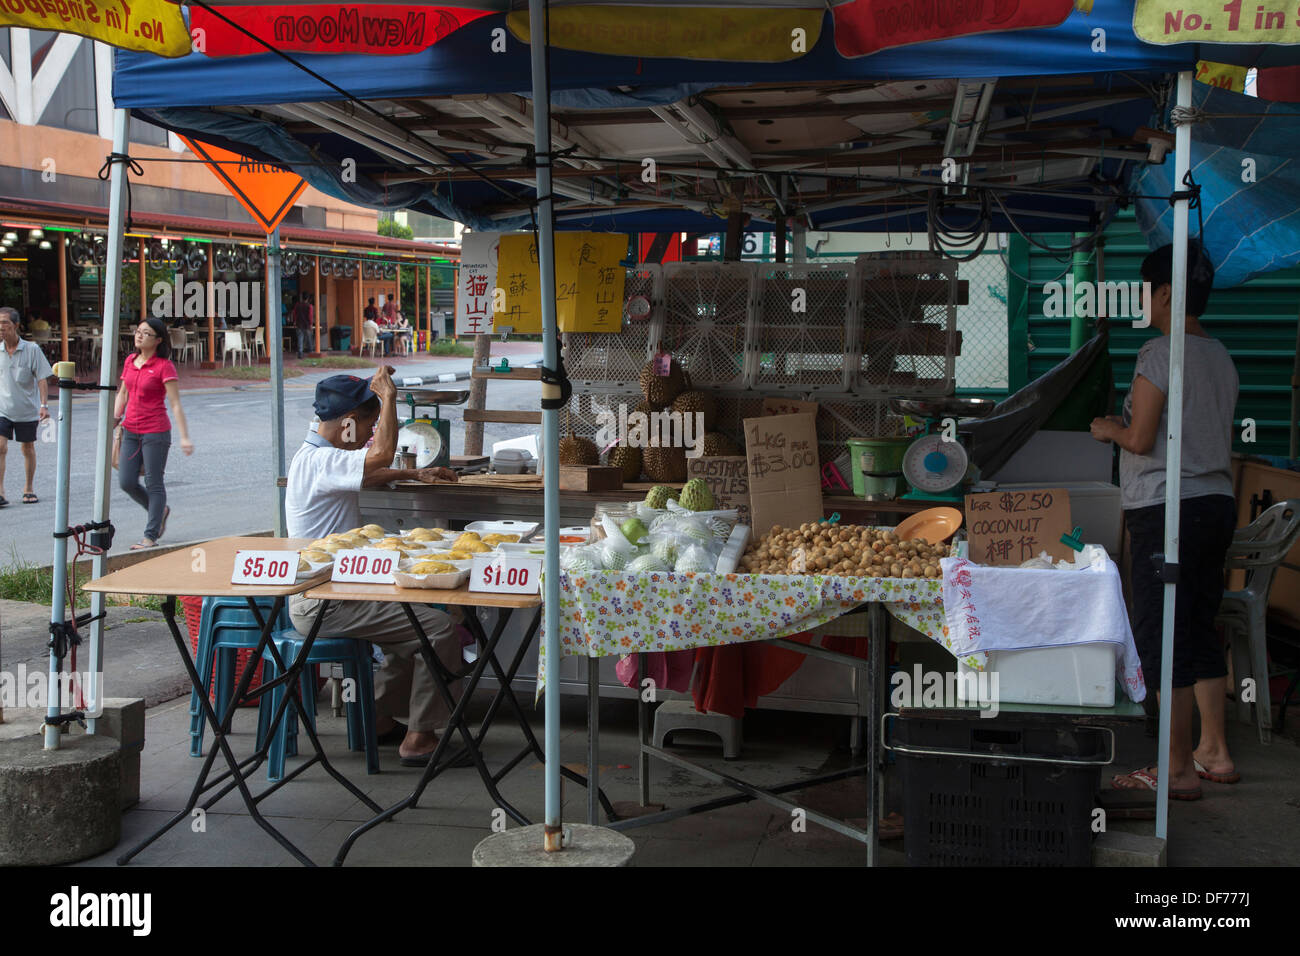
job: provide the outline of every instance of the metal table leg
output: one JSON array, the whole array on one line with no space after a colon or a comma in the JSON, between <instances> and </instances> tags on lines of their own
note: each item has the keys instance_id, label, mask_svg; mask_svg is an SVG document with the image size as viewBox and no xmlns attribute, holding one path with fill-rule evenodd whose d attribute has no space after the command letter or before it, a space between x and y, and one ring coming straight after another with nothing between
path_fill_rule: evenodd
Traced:
<instances>
[{"instance_id":1,"label":"metal table leg","mask_svg":"<svg viewBox=\"0 0 1300 956\"><path fill-rule=\"evenodd\" d=\"M646 663L645 653L638 653L637 681L638 733L639 744L638 763L639 791L640 806L644 807L650 805L650 782L649 778L650 756L648 749L650 742L650 708L643 684L645 679Z\"/></svg>"},{"instance_id":2,"label":"metal table leg","mask_svg":"<svg viewBox=\"0 0 1300 956\"><path fill-rule=\"evenodd\" d=\"M599 822L599 711L600 699L599 676L599 658L587 657L587 712L588 740L587 755L588 777L587 823L596 826Z\"/></svg>"}]
</instances>

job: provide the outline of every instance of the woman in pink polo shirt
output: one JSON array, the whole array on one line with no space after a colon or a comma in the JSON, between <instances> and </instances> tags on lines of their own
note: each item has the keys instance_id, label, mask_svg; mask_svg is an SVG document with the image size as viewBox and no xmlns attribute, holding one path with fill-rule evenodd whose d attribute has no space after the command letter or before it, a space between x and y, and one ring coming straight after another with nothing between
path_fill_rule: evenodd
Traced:
<instances>
[{"instance_id":1,"label":"woman in pink polo shirt","mask_svg":"<svg viewBox=\"0 0 1300 956\"><path fill-rule=\"evenodd\" d=\"M164 397L170 405L180 431L182 451L188 456L194 451L179 398L178 373L170 359L166 325L157 319L145 318L135 330L135 350L125 360L115 404L115 418L122 432L119 460L119 482L122 489L148 512L144 537L132 547L133 551L154 546L163 534L170 511L166 504L164 472L171 441L171 424L164 406ZM142 471L146 479L143 487L140 480Z\"/></svg>"}]
</instances>

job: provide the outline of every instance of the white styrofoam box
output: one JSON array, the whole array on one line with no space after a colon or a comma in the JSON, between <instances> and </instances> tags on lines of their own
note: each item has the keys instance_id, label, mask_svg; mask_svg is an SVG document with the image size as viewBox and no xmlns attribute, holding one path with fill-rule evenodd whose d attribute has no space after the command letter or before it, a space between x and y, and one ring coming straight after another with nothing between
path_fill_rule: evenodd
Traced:
<instances>
[{"instance_id":1,"label":"white styrofoam box","mask_svg":"<svg viewBox=\"0 0 1300 956\"><path fill-rule=\"evenodd\" d=\"M1115 702L1115 674L1116 646L1108 643L1089 643L1051 647L989 652L989 672L998 674L997 703L1020 703L1112 707ZM957 685L958 698L963 700L974 687L959 679ZM958 660L958 675L979 673Z\"/></svg>"},{"instance_id":2,"label":"white styrofoam box","mask_svg":"<svg viewBox=\"0 0 1300 956\"><path fill-rule=\"evenodd\" d=\"M997 489L1063 488L1070 493L1072 524L1081 528L1084 542L1104 546L1112 559L1118 560L1122 546L1123 532L1123 520L1119 487L1104 481L1058 481L1046 483L997 483Z\"/></svg>"},{"instance_id":3,"label":"white styrofoam box","mask_svg":"<svg viewBox=\"0 0 1300 956\"><path fill-rule=\"evenodd\" d=\"M1040 487L1057 486L1067 482L1096 481L1110 483L1113 471L1113 451L1110 444L1096 441L1089 432L1057 431L1037 431L997 472L981 475L982 479L995 481L999 484L1012 483L1032 483Z\"/></svg>"}]
</instances>

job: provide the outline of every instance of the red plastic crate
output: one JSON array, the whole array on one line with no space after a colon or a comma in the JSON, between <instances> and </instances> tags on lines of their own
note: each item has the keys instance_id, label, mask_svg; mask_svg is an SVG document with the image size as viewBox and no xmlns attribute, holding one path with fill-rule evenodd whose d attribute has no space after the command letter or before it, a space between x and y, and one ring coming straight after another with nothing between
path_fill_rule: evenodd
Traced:
<instances>
[{"instance_id":1,"label":"red plastic crate","mask_svg":"<svg viewBox=\"0 0 1300 956\"><path fill-rule=\"evenodd\" d=\"M184 608L186 625L190 636L191 653L196 655L201 619L202 597L183 596L178 599ZM236 679L241 674L252 654L252 650L239 650L237 654ZM261 685L264 662L259 662L249 686L250 690ZM210 700L215 703L214 687L216 674L215 667L208 686ZM241 706L257 706L258 702L254 700Z\"/></svg>"}]
</instances>

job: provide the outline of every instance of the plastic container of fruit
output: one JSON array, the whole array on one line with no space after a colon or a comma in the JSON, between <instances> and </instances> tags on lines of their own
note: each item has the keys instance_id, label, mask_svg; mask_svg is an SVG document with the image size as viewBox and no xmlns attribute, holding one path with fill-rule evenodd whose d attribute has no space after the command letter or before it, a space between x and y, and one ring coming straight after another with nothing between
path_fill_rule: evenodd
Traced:
<instances>
[{"instance_id":1,"label":"plastic container of fruit","mask_svg":"<svg viewBox=\"0 0 1300 956\"><path fill-rule=\"evenodd\" d=\"M503 519L501 520L481 520L468 523L463 530L477 533L481 536L489 534L518 534L521 542L526 540L539 528L539 523L517 520ZM454 539L460 533L456 532L449 532L450 536Z\"/></svg>"},{"instance_id":2,"label":"plastic container of fruit","mask_svg":"<svg viewBox=\"0 0 1300 956\"><path fill-rule=\"evenodd\" d=\"M444 562L457 568L454 572L444 572L425 574L415 574L410 571L418 563L420 559L404 559L399 561L398 568L394 572L394 579L397 586L409 588L451 590L458 588L468 580L472 562L467 560L449 560Z\"/></svg>"}]
</instances>

